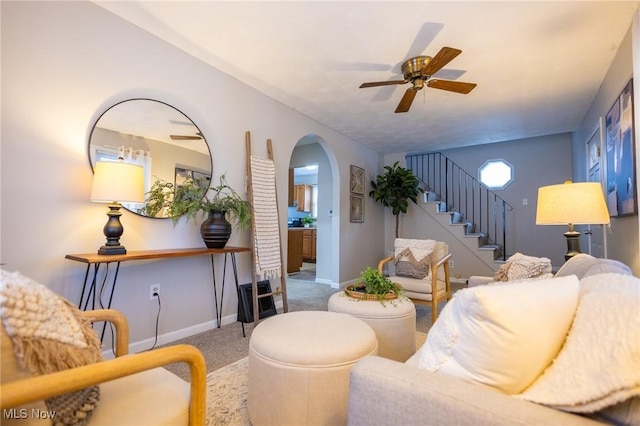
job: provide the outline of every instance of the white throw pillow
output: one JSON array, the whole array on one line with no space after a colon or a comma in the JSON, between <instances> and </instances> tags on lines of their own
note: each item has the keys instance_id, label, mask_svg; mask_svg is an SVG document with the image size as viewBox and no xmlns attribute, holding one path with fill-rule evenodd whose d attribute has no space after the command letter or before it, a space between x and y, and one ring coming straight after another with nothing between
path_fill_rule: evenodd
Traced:
<instances>
[{"instance_id":1,"label":"white throw pillow","mask_svg":"<svg viewBox=\"0 0 640 426\"><path fill-rule=\"evenodd\" d=\"M572 326L564 346L551 366L519 397L566 411L585 413L596 411L640 394L640 279L626 275L608 273L583 278L580 283L582 297Z\"/></svg>"},{"instance_id":2,"label":"white throw pillow","mask_svg":"<svg viewBox=\"0 0 640 426\"><path fill-rule=\"evenodd\" d=\"M419 358L419 367L428 370L491 386L509 394L519 393L533 382L552 361L560 349L572 322L578 301L579 282L575 275L532 282L520 282L494 286L481 286L458 291L442 311L439 318L429 332Z\"/></svg>"}]
</instances>

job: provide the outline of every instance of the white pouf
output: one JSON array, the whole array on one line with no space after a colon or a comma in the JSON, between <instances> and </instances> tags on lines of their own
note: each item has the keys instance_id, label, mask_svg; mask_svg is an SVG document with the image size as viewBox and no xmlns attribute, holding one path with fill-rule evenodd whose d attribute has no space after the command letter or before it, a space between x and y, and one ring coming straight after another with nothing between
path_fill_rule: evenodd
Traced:
<instances>
[{"instance_id":1,"label":"white pouf","mask_svg":"<svg viewBox=\"0 0 640 426\"><path fill-rule=\"evenodd\" d=\"M343 291L332 295L328 302L328 311L346 313L361 319L371 326L376 334L378 342L378 355L393 360L404 362L416 352L415 336L416 330L416 315L415 306L411 300L405 297L401 297L397 299L384 301L384 306L380 301L355 299L348 296Z\"/></svg>"},{"instance_id":2,"label":"white pouf","mask_svg":"<svg viewBox=\"0 0 640 426\"><path fill-rule=\"evenodd\" d=\"M276 315L265 319L253 330L250 341L249 357L248 406L250 420L253 426L270 425L337 425L346 424L350 369L358 361L367 356L377 354L376 334L367 323L350 315L324 311L301 311Z\"/></svg>"}]
</instances>

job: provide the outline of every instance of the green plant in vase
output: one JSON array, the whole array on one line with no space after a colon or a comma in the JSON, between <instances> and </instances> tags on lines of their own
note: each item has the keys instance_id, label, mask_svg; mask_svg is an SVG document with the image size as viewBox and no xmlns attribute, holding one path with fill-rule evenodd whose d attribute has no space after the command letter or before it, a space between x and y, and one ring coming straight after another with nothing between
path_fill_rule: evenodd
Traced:
<instances>
[{"instance_id":1,"label":"green plant in vase","mask_svg":"<svg viewBox=\"0 0 640 426\"><path fill-rule=\"evenodd\" d=\"M251 223L251 202L242 199L239 194L226 182L226 173L220 176L218 185L209 187L207 179L194 179L190 176L181 184L177 186L161 179L156 180L148 193L144 204L139 212L148 216L155 217L164 210L164 216L172 219L175 226L183 215L187 221L195 220L200 212L209 216L201 225L201 233L208 248L223 248L231 233L231 225L226 219L230 219L239 230L248 228ZM220 229L214 230L210 229L211 222L216 222L224 228L223 233ZM213 242L208 241L208 237L215 237Z\"/></svg>"},{"instance_id":2,"label":"green plant in vase","mask_svg":"<svg viewBox=\"0 0 640 426\"><path fill-rule=\"evenodd\" d=\"M306 227L308 227L312 225L316 220L316 219L312 217L309 215L310 216L303 217L300 219L302 224Z\"/></svg>"},{"instance_id":3,"label":"green plant in vase","mask_svg":"<svg viewBox=\"0 0 640 426\"><path fill-rule=\"evenodd\" d=\"M401 285L392 281L386 276L371 267L367 267L364 271L361 272L359 282L347 287L347 294L353 297L363 299L376 299L384 303L385 300L395 299L401 296L404 290Z\"/></svg>"}]
</instances>

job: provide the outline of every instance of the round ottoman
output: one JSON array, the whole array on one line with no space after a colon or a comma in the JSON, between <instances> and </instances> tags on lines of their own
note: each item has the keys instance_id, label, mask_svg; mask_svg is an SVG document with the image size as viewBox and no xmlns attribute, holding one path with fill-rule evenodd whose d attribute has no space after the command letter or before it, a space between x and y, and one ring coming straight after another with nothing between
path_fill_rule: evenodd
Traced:
<instances>
[{"instance_id":1,"label":"round ottoman","mask_svg":"<svg viewBox=\"0 0 640 426\"><path fill-rule=\"evenodd\" d=\"M381 302L376 300L363 300L351 298L343 292L339 292L332 295L328 302L328 311L346 313L361 319L371 326L377 335L378 345L378 356L404 362L416 352L416 313L414 304L410 299L403 297L393 300Z\"/></svg>"},{"instance_id":2,"label":"round ottoman","mask_svg":"<svg viewBox=\"0 0 640 426\"><path fill-rule=\"evenodd\" d=\"M318 311L299 311L272 316L261 322L253 331L250 340L249 357L248 404L249 416L253 426L270 425L309 425L346 424L350 369L360 359L377 353L377 342L375 333L365 322L347 314Z\"/></svg>"}]
</instances>

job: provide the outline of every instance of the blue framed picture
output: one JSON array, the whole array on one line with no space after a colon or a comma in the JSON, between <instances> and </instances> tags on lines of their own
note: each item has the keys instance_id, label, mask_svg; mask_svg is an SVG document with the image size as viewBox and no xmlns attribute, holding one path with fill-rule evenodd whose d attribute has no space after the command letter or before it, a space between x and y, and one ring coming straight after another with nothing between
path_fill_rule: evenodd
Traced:
<instances>
[{"instance_id":1,"label":"blue framed picture","mask_svg":"<svg viewBox=\"0 0 640 426\"><path fill-rule=\"evenodd\" d=\"M633 80L630 80L605 117L606 131L605 155L606 159L606 197L609 213L611 217L637 214L635 159L635 153L633 115Z\"/></svg>"}]
</instances>

